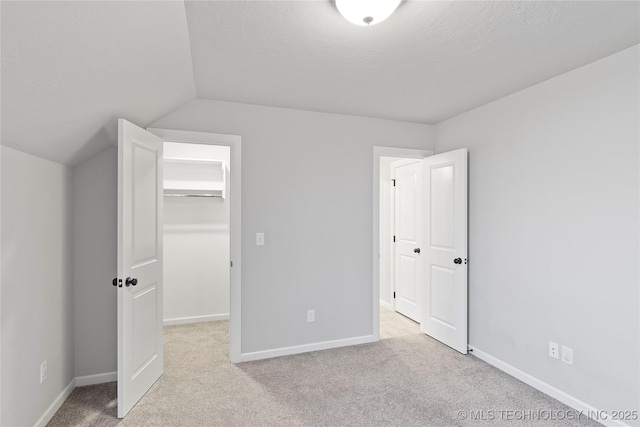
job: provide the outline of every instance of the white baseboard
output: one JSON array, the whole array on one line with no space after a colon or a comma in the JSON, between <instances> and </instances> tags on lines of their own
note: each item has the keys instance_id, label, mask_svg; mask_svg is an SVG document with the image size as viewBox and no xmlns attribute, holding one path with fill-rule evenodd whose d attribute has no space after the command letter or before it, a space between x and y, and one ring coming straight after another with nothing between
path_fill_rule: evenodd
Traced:
<instances>
[{"instance_id":1,"label":"white baseboard","mask_svg":"<svg viewBox=\"0 0 640 427\"><path fill-rule=\"evenodd\" d=\"M342 347L375 342L373 335L337 340L328 341L296 346L286 347L269 350L246 353L242 353L240 361L242 362L259 360L288 355L296 354Z\"/></svg>"},{"instance_id":2,"label":"white baseboard","mask_svg":"<svg viewBox=\"0 0 640 427\"><path fill-rule=\"evenodd\" d=\"M379 301L380 306L392 311L394 311L393 305L382 300Z\"/></svg>"},{"instance_id":3,"label":"white baseboard","mask_svg":"<svg viewBox=\"0 0 640 427\"><path fill-rule=\"evenodd\" d=\"M229 320L229 315L227 312L226 314L208 315L194 316L182 317L176 318L164 319L163 324L164 326L173 325L195 323L213 321L225 320Z\"/></svg>"},{"instance_id":4,"label":"white baseboard","mask_svg":"<svg viewBox=\"0 0 640 427\"><path fill-rule=\"evenodd\" d=\"M70 382L62 391L54 401L35 424L36 427L44 427L52 419L55 414L72 392L76 386L74 377Z\"/></svg>"},{"instance_id":5,"label":"white baseboard","mask_svg":"<svg viewBox=\"0 0 640 427\"><path fill-rule=\"evenodd\" d=\"M498 359L472 346L468 346L472 350L471 354L530 386L554 398L579 412L583 411L585 419L590 414L602 414L603 412L572 396ZM594 419L607 427L628 427L629 425L617 420L605 419Z\"/></svg>"},{"instance_id":6,"label":"white baseboard","mask_svg":"<svg viewBox=\"0 0 640 427\"><path fill-rule=\"evenodd\" d=\"M106 373L84 376L74 378L63 390L35 424L36 427L44 427L53 417L76 387L84 386L116 381L117 379L117 372Z\"/></svg>"},{"instance_id":7,"label":"white baseboard","mask_svg":"<svg viewBox=\"0 0 640 427\"><path fill-rule=\"evenodd\" d=\"M108 372L105 373L76 377L75 381L76 381L75 385L78 387L105 383L117 381L117 372Z\"/></svg>"}]
</instances>

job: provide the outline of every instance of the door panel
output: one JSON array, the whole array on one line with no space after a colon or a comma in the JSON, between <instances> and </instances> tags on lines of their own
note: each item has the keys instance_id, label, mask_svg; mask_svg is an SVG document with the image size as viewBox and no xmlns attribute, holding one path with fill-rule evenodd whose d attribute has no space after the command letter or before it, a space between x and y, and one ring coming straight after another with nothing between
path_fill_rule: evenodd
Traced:
<instances>
[{"instance_id":1,"label":"door panel","mask_svg":"<svg viewBox=\"0 0 640 427\"><path fill-rule=\"evenodd\" d=\"M409 256L399 255L399 261L400 265L398 267L399 271L403 272L403 279L398 284L398 293L400 298L404 300L415 304L418 301L417 296L417 288L416 277L420 267L417 265L416 256Z\"/></svg>"},{"instance_id":2,"label":"door panel","mask_svg":"<svg viewBox=\"0 0 640 427\"><path fill-rule=\"evenodd\" d=\"M443 164L445 165L432 167L430 170L430 179L432 184L431 191L431 199L437 201L434 205L430 207L431 216L430 227L430 246L445 249L455 250L455 226L454 222L455 214L455 182L453 178L455 170L453 164Z\"/></svg>"},{"instance_id":3,"label":"door panel","mask_svg":"<svg viewBox=\"0 0 640 427\"><path fill-rule=\"evenodd\" d=\"M429 157L424 159L425 230L424 266L425 270L424 313L421 325L422 331L427 334L466 355L468 342L467 329L467 158L467 149L462 149ZM459 264L454 260L459 259Z\"/></svg>"},{"instance_id":4,"label":"door panel","mask_svg":"<svg viewBox=\"0 0 640 427\"><path fill-rule=\"evenodd\" d=\"M158 228L156 212L157 207L156 190L158 183L156 179L157 173L156 152L134 140L133 145L133 157L132 162L134 178L131 182L131 186L133 206L133 254L132 261L135 266L158 258L157 228Z\"/></svg>"},{"instance_id":5,"label":"door panel","mask_svg":"<svg viewBox=\"0 0 640 427\"><path fill-rule=\"evenodd\" d=\"M431 284L429 297L430 311L430 316L433 320L441 323L451 328L456 329L455 322L455 318L456 310L454 294L455 276L455 271L453 270L433 265L431 267Z\"/></svg>"},{"instance_id":6,"label":"door panel","mask_svg":"<svg viewBox=\"0 0 640 427\"><path fill-rule=\"evenodd\" d=\"M132 369L134 372L133 379L147 366L152 362L157 355L156 351L157 347L157 336L155 332L155 316L157 308L156 302L157 298L157 286L154 283L145 290L133 294L132 318L133 324L133 342L137 343L134 349Z\"/></svg>"},{"instance_id":7,"label":"door panel","mask_svg":"<svg viewBox=\"0 0 640 427\"><path fill-rule=\"evenodd\" d=\"M423 215L422 211L423 193L423 168L421 158L412 160L400 160L392 163L392 174L395 178L395 245L394 264L395 310L404 315L416 321L420 321L420 285L423 271L420 258L420 253L414 250L421 247L423 238Z\"/></svg>"},{"instance_id":8,"label":"door panel","mask_svg":"<svg viewBox=\"0 0 640 427\"><path fill-rule=\"evenodd\" d=\"M156 136L124 120L119 118L118 173L118 278L122 280L122 286L118 288L118 417L123 418L163 373L162 310L162 157L163 141ZM128 277L136 281L127 281Z\"/></svg>"}]
</instances>

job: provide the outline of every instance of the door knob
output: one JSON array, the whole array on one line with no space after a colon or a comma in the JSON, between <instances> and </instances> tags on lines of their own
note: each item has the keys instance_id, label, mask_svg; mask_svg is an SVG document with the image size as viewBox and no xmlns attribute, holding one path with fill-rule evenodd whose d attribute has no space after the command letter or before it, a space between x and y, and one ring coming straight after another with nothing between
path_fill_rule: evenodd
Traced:
<instances>
[{"instance_id":1,"label":"door knob","mask_svg":"<svg viewBox=\"0 0 640 427\"><path fill-rule=\"evenodd\" d=\"M132 278L128 277L125 282L126 286L131 286L129 285L136 286L138 281L137 280L136 278Z\"/></svg>"},{"instance_id":2,"label":"door knob","mask_svg":"<svg viewBox=\"0 0 640 427\"><path fill-rule=\"evenodd\" d=\"M420 254L419 253L421 252L420 248L416 248L414 249L414 253Z\"/></svg>"},{"instance_id":3,"label":"door knob","mask_svg":"<svg viewBox=\"0 0 640 427\"><path fill-rule=\"evenodd\" d=\"M456 258L455 260L454 258L454 263L457 264L462 264L462 259L460 258Z\"/></svg>"},{"instance_id":4,"label":"door knob","mask_svg":"<svg viewBox=\"0 0 640 427\"><path fill-rule=\"evenodd\" d=\"M113 286L123 287L122 286L122 280L117 278L114 278L112 281Z\"/></svg>"}]
</instances>

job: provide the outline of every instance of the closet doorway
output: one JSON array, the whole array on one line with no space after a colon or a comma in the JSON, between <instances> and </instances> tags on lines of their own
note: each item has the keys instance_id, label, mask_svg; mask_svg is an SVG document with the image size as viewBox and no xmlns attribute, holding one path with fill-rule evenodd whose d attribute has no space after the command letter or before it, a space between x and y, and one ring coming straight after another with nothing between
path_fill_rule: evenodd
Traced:
<instances>
[{"instance_id":1,"label":"closet doorway","mask_svg":"<svg viewBox=\"0 0 640 427\"><path fill-rule=\"evenodd\" d=\"M230 285L230 204L229 199L230 147L222 146L172 142L165 142L163 167L164 209L163 233L164 239L164 272L163 325L172 325L229 319Z\"/></svg>"},{"instance_id":2,"label":"closet doorway","mask_svg":"<svg viewBox=\"0 0 640 427\"><path fill-rule=\"evenodd\" d=\"M380 336L380 308L389 308L419 322L421 331L465 355L468 349L468 271L467 244L468 150L464 148L436 155L431 152L387 147L374 147L374 213L373 218L374 266L373 335L377 340Z\"/></svg>"},{"instance_id":3,"label":"closet doorway","mask_svg":"<svg viewBox=\"0 0 640 427\"><path fill-rule=\"evenodd\" d=\"M379 251L379 310L380 338L388 338L420 333L420 317L419 313L421 273L419 254L414 252L415 248L422 246L422 214L417 207L422 205L422 159L434 153L429 150L399 150L392 155L379 157L379 234L380 238Z\"/></svg>"},{"instance_id":4,"label":"closet doorway","mask_svg":"<svg viewBox=\"0 0 640 427\"><path fill-rule=\"evenodd\" d=\"M228 305L229 333L229 357L231 363L239 363L241 359L241 227L241 175L241 136L235 135L157 128L147 128L148 131L158 136L166 143L187 144L198 147L205 147L226 148L229 153L229 160L225 167L224 179L225 201L229 206L228 227L228 256L226 266L220 266L228 272ZM166 312L163 317L167 320L173 319L176 323L188 320L174 320L190 316L176 312ZM212 316L226 313L202 312L193 316ZM221 191L221 187L199 189L206 192L211 190ZM210 318L204 317L203 320L214 320L216 317ZM165 201L171 197L180 198L180 196L164 197ZM169 298L165 291L164 300ZM191 157L194 161L199 159ZM175 188L171 191L180 190Z\"/></svg>"}]
</instances>

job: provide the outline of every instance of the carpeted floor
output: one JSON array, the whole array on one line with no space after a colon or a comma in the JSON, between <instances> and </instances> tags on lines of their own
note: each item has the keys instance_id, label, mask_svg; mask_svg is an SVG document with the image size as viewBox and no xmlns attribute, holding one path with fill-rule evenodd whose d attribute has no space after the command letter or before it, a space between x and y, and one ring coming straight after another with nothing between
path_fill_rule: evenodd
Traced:
<instances>
[{"instance_id":1,"label":"carpeted floor","mask_svg":"<svg viewBox=\"0 0 640 427\"><path fill-rule=\"evenodd\" d=\"M116 419L116 383L76 388L48 426L371 426L540 426L599 426L596 422L578 416L577 412L472 356L464 356L422 334L382 340L376 343L283 357L234 365L228 362L228 326L227 321L165 327L165 374L123 420Z\"/></svg>"}]
</instances>

